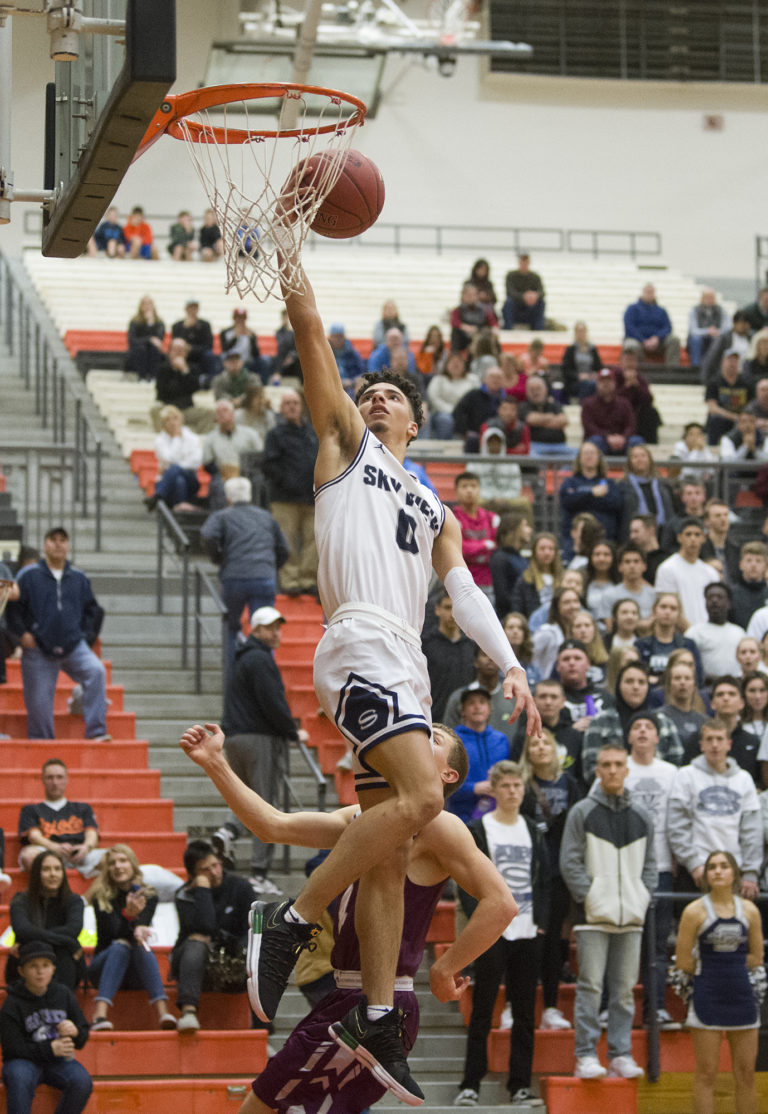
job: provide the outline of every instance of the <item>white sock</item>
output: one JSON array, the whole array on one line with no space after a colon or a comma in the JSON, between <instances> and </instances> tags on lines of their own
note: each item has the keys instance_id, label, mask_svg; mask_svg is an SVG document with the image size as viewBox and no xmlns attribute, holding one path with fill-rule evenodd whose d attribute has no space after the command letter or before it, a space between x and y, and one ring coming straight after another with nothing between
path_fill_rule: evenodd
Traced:
<instances>
[{"instance_id":1,"label":"white sock","mask_svg":"<svg viewBox=\"0 0 768 1114\"><path fill-rule=\"evenodd\" d=\"M284 916L285 923L299 925L305 925L309 923L297 913L295 911L292 905L289 905L286 909Z\"/></svg>"},{"instance_id":2,"label":"white sock","mask_svg":"<svg viewBox=\"0 0 768 1114\"><path fill-rule=\"evenodd\" d=\"M381 1019L393 1009L393 1007L389 1005L367 1005L367 1019L374 1022Z\"/></svg>"}]
</instances>

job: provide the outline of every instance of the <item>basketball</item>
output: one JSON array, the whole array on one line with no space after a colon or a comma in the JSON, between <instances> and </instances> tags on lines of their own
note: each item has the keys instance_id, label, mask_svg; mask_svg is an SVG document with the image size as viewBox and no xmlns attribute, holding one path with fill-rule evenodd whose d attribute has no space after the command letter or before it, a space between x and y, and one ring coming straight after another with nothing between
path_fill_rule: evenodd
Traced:
<instances>
[{"instance_id":1,"label":"basketball","mask_svg":"<svg viewBox=\"0 0 768 1114\"><path fill-rule=\"evenodd\" d=\"M372 226L380 214L385 201L385 189L380 170L371 160L359 152L352 150L342 156L342 167L337 181L322 203L311 225L312 230L328 238L350 238L360 234ZM317 174L323 161L329 156L322 154L309 157L301 168L300 190L303 183L310 185Z\"/></svg>"}]
</instances>

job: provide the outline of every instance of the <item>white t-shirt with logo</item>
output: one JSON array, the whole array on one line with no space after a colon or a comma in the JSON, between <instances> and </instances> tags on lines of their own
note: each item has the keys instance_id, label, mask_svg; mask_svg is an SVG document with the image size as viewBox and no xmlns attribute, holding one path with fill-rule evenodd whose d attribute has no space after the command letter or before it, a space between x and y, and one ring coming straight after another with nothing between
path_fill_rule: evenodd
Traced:
<instances>
[{"instance_id":1,"label":"white t-shirt with logo","mask_svg":"<svg viewBox=\"0 0 768 1114\"><path fill-rule=\"evenodd\" d=\"M629 772L624 785L630 792L632 801L641 805L652 817L654 828L654 844L658 870L670 872L673 867L673 859L667 832L667 812L672 783L678 770L673 764L655 757L650 765L640 765L629 755L627 764Z\"/></svg>"},{"instance_id":2,"label":"white t-shirt with logo","mask_svg":"<svg viewBox=\"0 0 768 1114\"><path fill-rule=\"evenodd\" d=\"M500 823L493 811L484 815L482 820L488 844L489 856L506 883L518 906L519 913L510 923L501 935L509 941L534 938L538 932L533 917L532 867L532 841L526 821L521 817L513 824Z\"/></svg>"}]
</instances>

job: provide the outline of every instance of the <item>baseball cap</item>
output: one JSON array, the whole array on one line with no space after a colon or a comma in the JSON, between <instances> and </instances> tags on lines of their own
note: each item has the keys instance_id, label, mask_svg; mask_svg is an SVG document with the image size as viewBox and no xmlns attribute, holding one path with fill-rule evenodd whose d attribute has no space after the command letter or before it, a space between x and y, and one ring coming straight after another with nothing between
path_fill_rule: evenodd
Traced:
<instances>
[{"instance_id":1,"label":"baseball cap","mask_svg":"<svg viewBox=\"0 0 768 1114\"><path fill-rule=\"evenodd\" d=\"M335 323L330 326L329 335L345 335L345 326L341 323Z\"/></svg>"},{"instance_id":2,"label":"baseball cap","mask_svg":"<svg viewBox=\"0 0 768 1114\"><path fill-rule=\"evenodd\" d=\"M31 941L19 947L18 958L18 967L20 968L27 962L37 958L46 958L55 963L56 957L52 947L48 943L40 941Z\"/></svg>"},{"instance_id":3,"label":"baseball cap","mask_svg":"<svg viewBox=\"0 0 768 1114\"><path fill-rule=\"evenodd\" d=\"M734 347L730 347L724 352L724 357L728 357L734 355L741 356L741 352L738 348Z\"/></svg>"},{"instance_id":4,"label":"baseball cap","mask_svg":"<svg viewBox=\"0 0 768 1114\"><path fill-rule=\"evenodd\" d=\"M247 317L247 310L243 308L236 308L233 312L233 317L237 318L238 317L244 318Z\"/></svg>"},{"instance_id":5,"label":"baseball cap","mask_svg":"<svg viewBox=\"0 0 768 1114\"><path fill-rule=\"evenodd\" d=\"M251 619L251 627L264 626L268 626L277 621L284 623L286 621L284 616L275 608L270 606L265 606L255 610L252 614Z\"/></svg>"},{"instance_id":6,"label":"baseball cap","mask_svg":"<svg viewBox=\"0 0 768 1114\"><path fill-rule=\"evenodd\" d=\"M232 358L241 358L241 353L235 349L231 349L223 354L223 358L225 361Z\"/></svg>"},{"instance_id":7,"label":"baseball cap","mask_svg":"<svg viewBox=\"0 0 768 1114\"><path fill-rule=\"evenodd\" d=\"M564 651L573 649L581 651L588 656L585 644L581 640L573 638L568 638L561 643L558 649L558 655Z\"/></svg>"},{"instance_id":8,"label":"baseball cap","mask_svg":"<svg viewBox=\"0 0 768 1114\"><path fill-rule=\"evenodd\" d=\"M598 378L609 378L613 379L614 375L611 369L606 367L602 367L598 373Z\"/></svg>"},{"instance_id":9,"label":"baseball cap","mask_svg":"<svg viewBox=\"0 0 768 1114\"><path fill-rule=\"evenodd\" d=\"M199 306L199 300L194 297L189 297L185 304L185 308L193 305L195 306Z\"/></svg>"},{"instance_id":10,"label":"baseball cap","mask_svg":"<svg viewBox=\"0 0 768 1114\"><path fill-rule=\"evenodd\" d=\"M460 699L460 705L463 706L467 699L473 695L480 695L486 698L490 703L492 699L490 692L484 687L476 684L468 687L462 692Z\"/></svg>"}]
</instances>

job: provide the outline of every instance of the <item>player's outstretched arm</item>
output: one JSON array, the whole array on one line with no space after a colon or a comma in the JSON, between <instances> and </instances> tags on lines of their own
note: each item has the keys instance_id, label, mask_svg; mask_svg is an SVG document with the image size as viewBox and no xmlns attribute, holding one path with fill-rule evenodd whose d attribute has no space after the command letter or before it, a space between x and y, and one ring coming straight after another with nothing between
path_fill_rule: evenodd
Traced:
<instances>
[{"instance_id":1,"label":"player's outstretched arm","mask_svg":"<svg viewBox=\"0 0 768 1114\"><path fill-rule=\"evenodd\" d=\"M338 440L344 452L354 445L355 451L363 433L364 426L356 407L343 388L338 368L327 339L312 287L305 272L299 267L302 292L298 293L283 287L283 295L302 369L304 393L315 430L321 441L328 436Z\"/></svg>"},{"instance_id":2,"label":"player's outstretched arm","mask_svg":"<svg viewBox=\"0 0 768 1114\"><path fill-rule=\"evenodd\" d=\"M469 979L460 975L461 971L494 944L518 911L517 905L504 880L489 858L478 848L463 822L445 811L419 835L434 842L434 854L444 868L464 890L477 900L478 904L462 932L430 969L430 983L433 994L442 1002L458 999L469 984Z\"/></svg>"},{"instance_id":3,"label":"player's outstretched arm","mask_svg":"<svg viewBox=\"0 0 768 1114\"><path fill-rule=\"evenodd\" d=\"M497 665L504 675L503 689L506 699L515 699L515 706L510 716L510 722L514 722L522 713L526 712L528 734L541 736L541 718L530 691L525 671L520 665L505 635L490 601L474 582L462 555L461 532L458 522L450 509L446 507L443 528L433 547L433 567L452 599L454 618L460 627Z\"/></svg>"},{"instance_id":4,"label":"player's outstretched arm","mask_svg":"<svg viewBox=\"0 0 768 1114\"><path fill-rule=\"evenodd\" d=\"M224 736L218 725L209 723L204 726L194 725L187 729L181 737L180 746L189 757L204 770L225 801L242 823L263 842L326 848L333 846L351 821L356 811L352 806L329 813L303 812L284 813L275 808L242 782L229 765L223 752Z\"/></svg>"}]
</instances>

